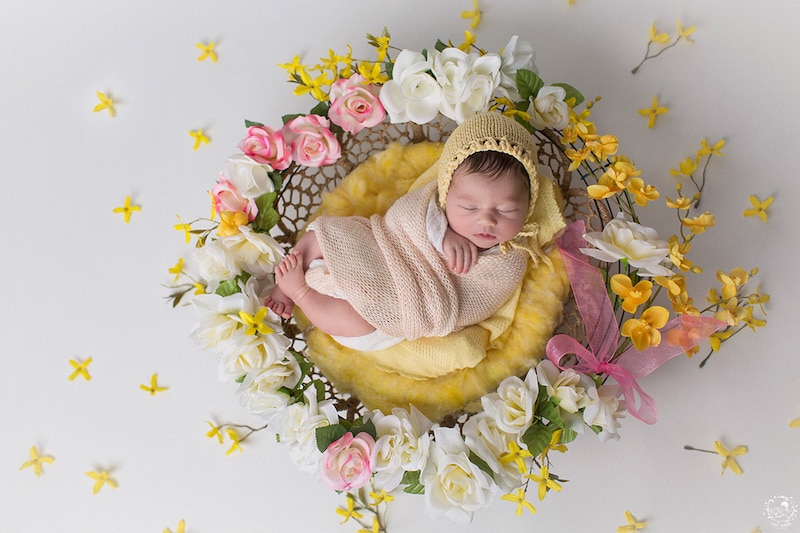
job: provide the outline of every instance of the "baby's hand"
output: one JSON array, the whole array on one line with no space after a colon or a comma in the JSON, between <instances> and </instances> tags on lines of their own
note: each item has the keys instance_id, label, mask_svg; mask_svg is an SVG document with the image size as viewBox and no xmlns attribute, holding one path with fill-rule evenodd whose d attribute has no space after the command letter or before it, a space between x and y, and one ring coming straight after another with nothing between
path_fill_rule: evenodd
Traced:
<instances>
[{"instance_id":1,"label":"baby's hand","mask_svg":"<svg viewBox=\"0 0 800 533\"><path fill-rule=\"evenodd\" d=\"M456 233L448 227L445 233L443 240L442 247L450 269L457 274L465 274L478 262L478 250L476 245L464 237Z\"/></svg>"}]
</instances>

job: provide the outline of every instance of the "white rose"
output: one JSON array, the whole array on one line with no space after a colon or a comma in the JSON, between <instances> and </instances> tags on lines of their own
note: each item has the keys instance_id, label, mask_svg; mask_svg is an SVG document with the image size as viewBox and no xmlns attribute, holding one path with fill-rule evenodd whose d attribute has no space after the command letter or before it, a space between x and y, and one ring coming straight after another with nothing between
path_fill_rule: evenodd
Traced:
<instances>
[{"instance_id":1,"label":"white rose","mask_svg":"<svg viewBox=\"0 0 800 533\"><path fill-rule=\"evenodd\" d=\"M624 417L626 412L624 401L620 397L620 386L612 384L607 384L600 386L597 390L598 402L587 406L584 411L583 416L585 423L590 426L598 426L603 429L598 435L601 441L618 440L619 438L618 430L621 425L619 419Z\"/></svg>"},{"instance_id":2,"label":"white rose","mask_svg":"<svg viewBox=\"0 0 800 533\"><path fill-rule=\"evenodd\" d=\"M667 268L660 265L667 257L669 252L667 242L659 239L657 232L653 229L627 220L623 214L619 213L616 218L607 224L602 232L591 232L584 235L584 239L596 248L581 248L580 251L586 255L607 262L614 262L626 258L631 266L638 269L638 274L643 277L664 275L669 276L672 272Z\"/></svg>"},{"instance_id":3,"label":"white rose","mask_svg":"<svg viewBox=\"0 0 800 533\"><path fill-rule=\"evenodd\" d=\"M195 296L191 301L199 321L189 336L203 349L222 352L228 349L231 345L248 344L242 334L241 322L238 316L239 311L245 306L245 296L240 293L224 297L212 293Z\"/></svg>"},{"instance_id":4,"label":"white rose","mask_svg":"<svg viewBox=\"0 0 800 533\"><path fill-rule=\"evenodd\" d=\"M375 471L374 480L374 485L390 491L399 485L405 471L420 471L424 468L430 447L431 438L428 432L433 425L431 421L411 405L411 412L398 408L394 408L391 415L384 415L378 411L374 412L373 422L376 428L378 438L372 451L371 462Z\"/></svg>"},{"instance_id":5,"label":"white rose","mask_svg":"<svg viewBox=\"0 0 800 533\"><path fill-rule=\"evenodd\" d=\"M282 246L270 235L253 231L249 226L243 225L239 227L239 232L234 235L222 238L217 240L227 251L226 257L233 262L233 269L240 271L245 271L257 278L262 278L273 273L275 265L279 263L285 255Z\"/></svg>"},{"instance_id":6,"label":"white rose","mask_svg":"<svg viewBox=\"0 0 800 533\"><path fill-rule=\"evenodd\" d=\"M544 86L539 91L532 103L530 123L538 129L549 128L563 129L569 123L569 107L565 101L566 95L566 89L556 86Z\"/></svg>"},{"instance_id":7,"label":"white rose","mask_svg":"<svg viewBox=\"0 0 800 533\"><path fill-rule=\"evenodd\" d=\"M207 243L203 246L192 251L188 256L186 262L186 270L196 273L200 280L206 287L206 291L212 293L216 291L221 281L229 280L242 273L241 266L234 253L218 239Z\"/></svg>"},{"instance_id":8,"label":"white rose","mask_svg":"<svg viewBox=\"0 0 800 533\"><path fill-rule=\"evenodd\" d=\"M532 45L524 41L519 41L517 36L513 36L502 50L501 57L502 63L500 71L500 83L499 92L511 100L515 102L519 100L520 96L517 89L516 80L516 72L522 68L538 74L538 70L534 62L535 54Z\"/></svg>"},{"instance_id":9,"label":"white rose","mask_svg":"<svg viewBox=\"0 0 800 533\"><path fill-rule=\"evenodd\" d=\"M268 174L272 169L269 165L259 163L244 154L237 154L228 157L223 165L222 176L228 181L233 184L239 194L245 198L256 198L266 193L274 191L274 184Z\"/></svg>"},{"instance_id":10,"label":"white rose","mask_svg":"<svg viewBox=\"0 0 800 533\"><path fill-rule=\"evenodd\" d=\"M484 460L495 474L494 480L502 490L510 492L521 484L521 475L515 462L508 462L504 464L500 461L500 457L509 451L509 446L511 442L515 441L515 437L499 427L496 419L484 411L470 417L464 425L462 431L467 446L479 457Z\"/></svg>"},{"instance_id":11,"label":"white rose","mask_svg":"<svg viewBox=\"0 0 800 533\"><path fill-rule=\"evenodd\" d=\"M488 54L481 56L477 54L467 54L457 48L447 48L441 52L431 51L433 75L442 87L442 96L439 109L441 113L459 123L476 114L487 110L492 97L500 82L500 74L501 58L496 54Z\"/></svg>"},{"instance_id":12,"label":"white rose","mask_svg":"<svg viewBox=\"0 0 800 533\"><path fill-rule=\"evenodd\" d=\"M338 423L338 415L331 399L317 403L315 387L310 387L304 395L305 403L294 403L274 416L269 423L270 430L276 432L281 443L287 446L290 457L302 472L313 475L317 473L322 455L317 446L316 437L316 429Z\"/></svg>"},{"instance_id":13,"label":"white rose","mask_svg":"<svg viewBox=\"0 0 800 533\"><path fill-rule=\"evenodd\" d=\"M409 50L402 50L396 59L392 73L392 78L382 86L379 97L390 118L391 123L406 122L410 121L418 124L422 124L432 121L438 114L438 109L441 96L441 87L428 72L431 68L430 62L422 54Z\"/></svg>"},{"instance_id":14,"label":"white rose","mask_svg":"<svg viewBox=\"0 0 800 533\"><path fill-rule=\"evenodd\" d=\"M289 402L289 396L278 390L282 387L293 388L299 381L301 377L300 367L296 359L291 355L287 355L259 369L254 370L247 374L238 391L240 402L251 414L261 416L269 420L276 412L285 408Z\"/></svg>"},{"instance_id":15,"label":"white rose","mask_svg":"<svg viewBox=\"0 0 800 533\"><path fill-rule=\"evenodd\" d=\"M467 524L471 521L474 512L490 503L496 494L497 487L490 477L469 460L469 451L457 428L436 427L434 431L435 441L431 446L427 464L420 477L421 483L425 489L426 512L434 518L444 516L460 524Z\"/></svg>"},{"instance_id":16,"label":"white rose","mask_svg":"<svg viewBox=\"0 0 800 533\"><path fill-rule=\"evenodd\" d=\"M546 359L537 364L538 382L545 387L549 397L558 400L558 407L563 421L567 423L570 428L580 433L584 427L579 411L597 401L594 382L587 376L570 369L561 371L554 363Z\"/></svg>"},{"instance_id":17,"label":"white rose","mask_svg":"<svg viewBox=\"0 0 800 533\"><path fill-rule=\"evenodd\" d=\"M504 431L516 437L525 432L532 422L535 409L535 405L538 394L538 388L536 372L532 368L524 381L515 376L508 377L501 382L496 392L485 395L481 400L484 411L497 420L497 426Z\"/></svg>"}]
</instances>

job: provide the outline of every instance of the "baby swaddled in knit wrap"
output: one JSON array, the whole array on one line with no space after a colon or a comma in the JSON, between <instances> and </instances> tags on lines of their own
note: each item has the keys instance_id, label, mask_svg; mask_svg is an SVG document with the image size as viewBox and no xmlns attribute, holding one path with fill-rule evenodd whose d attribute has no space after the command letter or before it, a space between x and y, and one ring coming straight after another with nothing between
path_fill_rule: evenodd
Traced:
<instances>
[{"instance_id":1,"label":"baby swaddled in knit wrap","mask_svg":"<svg viewBox=\"0 0 800 533\"><path fill-rule=\"evenodd\" d=\"M529 261L547 260L542 251L565 225L552 183L537 174L537 147L531 134L515 121L495 112L475 116L456 128L448 140L438 163L437 180L416 188L396 201L384 216L360 217L318 217L308 229L314 246L304 243L305 236L298 244L299 254L290 254L276 270L278 288L267 303L275 311L286 316L292 305L280 305L288 300L301 306L312 323L345 345L364 350L379 349L406 339L444 336L490 317L518 288ZM503 170L488 179L481 168L469 172L490 184L474 195L449 192L464 190L469 176L460 168L467 158L482 151L508 155L521 170L524 187L504 182L513 171ZM453 268L452 249L445 244L448 238L455 238L463 248L475 250L475 256L461 272ZM340 312L344 300L365 323L359 335L341 334L336 325L349 319L347 313ZM323 304L334 298L338 316L329 314L317 324L309 295ZM515 228L503 241L493 242L490 238L498 218L514 219L505 226ZM472 230L473 221L482 216L478 211L486 211L479 225L490 229ZM509 202L519 206L510 214ZM449 208L447 202L451 195L456 198ZM301 281L296 270L306 271Z\"/></svg>"}]
</instances>

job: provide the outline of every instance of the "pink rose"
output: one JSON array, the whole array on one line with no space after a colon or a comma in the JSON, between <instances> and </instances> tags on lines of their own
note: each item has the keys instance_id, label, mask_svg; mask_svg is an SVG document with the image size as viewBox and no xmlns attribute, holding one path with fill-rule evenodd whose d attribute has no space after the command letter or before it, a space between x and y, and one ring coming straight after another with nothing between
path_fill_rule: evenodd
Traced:
<instances>
[{"instance_id":1,"label":"pink rose","mask_svg":"<svg viewBox=\"0 0 800 533\"><path fill-rule=\"evenodd\" d=\"M340 79L333 84L330 91L331 106L328 115L331 121L346 131L353 134L357 133L366 127L373 127L385 119L386 113L378 97L379 87L373 84L364 84L364 77L358 73L349 78Z\"/></svg>"},{"instance_id":2,"label":"pink rose","mask_svg":"<svg viewBox=\"0 0 800 533\"><path fill-rule=\"evenodd\" d=\"M250 126L247 131L247 137L240 142L239 147L243 153L258 162L264 164L269 164L274 170L285 170L291 163L291 153L287 145L282 131L275 131L265 126Z\"/></svg>"},{"instance_id":3,"label":"pink rose","mask_svg":"<svg viewBox=\"0 0 800 533\"><path fill-rule=\"evenodd\" d=\"M318 115L308 115L298 117L285 124L283 130L290 146L293 160L300 165L312 167L318 167L330 164L338 160L341 154L339 142L329 129L330 122L325 118Z\"/></svg>"},{"instance_id":4,"label":"pink rose","mask_svg":"<svg viewBox=\"0 0 800 533\"><path fill-rule=\"evenodd\" d=\"M220 176L217 185L213 188L211 192L213 199L214 207L217 213L222 213L223 211L242 212L248 216L248 220L252 222L258 213L258 209L253 198L244 198L230 181Z\"/></svg>"},{"instance_id":5,"label":"pink rose","mask_svg":"<svg viewBox=\"0 0 800 533\"><path fill-rule=\"evenodd\" d=\"M348 491L362 487L368 482L372 474L370 458L372 448L375 444L374 439L367 433L359 433L354 437L349 431L338 440L330 444L323 454L321 464L321 477L325 483L335 490L340 491Z\"/></svg>"}]
</instances>

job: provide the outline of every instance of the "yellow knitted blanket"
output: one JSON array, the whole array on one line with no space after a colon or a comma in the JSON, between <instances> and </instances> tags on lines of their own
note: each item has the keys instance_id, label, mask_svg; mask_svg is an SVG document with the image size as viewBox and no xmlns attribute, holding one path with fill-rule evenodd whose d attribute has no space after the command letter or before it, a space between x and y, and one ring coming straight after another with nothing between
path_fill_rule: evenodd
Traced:
<instances>
[{"instance_id":1,"label":"yellow knitted blanket","mask_svg":"<svg viewBox=\"0 0 800 533\"><path fill-rule=\"evenodd\" d=\"M438 420L449 414L478 409L480 396L495 389L502 380L511 375L522 375L542 357L547 342L560 321L563 304L569 292L569 284L558 251L552 250L546 253L550 263L530 264L523 278L522 285L494 315L482 322L441 338L424 338L404 342L383 351L361 352L343 347L321 331L312 328L307 335L309 357L339 391L354 394L368 407L388 412L394 407L408 407L411 403L432 419ZM385 213L398 197L435 179L435 163L442 149L442 144L429 142L405 146L396 144L362 164L346 177L336 189L326 196L316 215L363 216ZM298 313L301 327L308 322Z\"/></svg>"}]
</instances>

